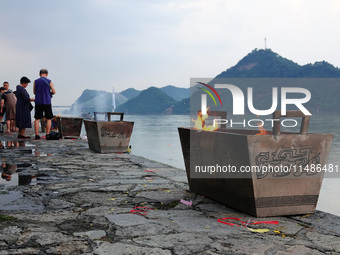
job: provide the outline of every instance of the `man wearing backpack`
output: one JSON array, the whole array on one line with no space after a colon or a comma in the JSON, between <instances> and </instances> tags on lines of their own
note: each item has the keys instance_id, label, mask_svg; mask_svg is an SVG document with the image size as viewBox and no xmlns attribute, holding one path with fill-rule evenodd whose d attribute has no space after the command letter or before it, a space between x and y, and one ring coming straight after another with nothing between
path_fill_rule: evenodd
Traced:
<instances>
[{"instance_id":1,"label":"man wearing backpack","mask_svg":"<svg viewBox=\"0 0 340 255\"><path fill-rule=\"evenodd\" d=\"M51 121L53 117L52 107L51 102L52 95L56 93L54 86L51 80L47 79L48 73L48 69L41 69L39 75L40 73L40 78L34 81L33 88L33 92L35 95L35 117L34 115L35 120L34 124L35 134L35 140L40 140L39 131L39 125L40 119L44 117L47 119L46 128L46 137L47 141L50 132L51 126Z\"/></svg>"}]
</instances>

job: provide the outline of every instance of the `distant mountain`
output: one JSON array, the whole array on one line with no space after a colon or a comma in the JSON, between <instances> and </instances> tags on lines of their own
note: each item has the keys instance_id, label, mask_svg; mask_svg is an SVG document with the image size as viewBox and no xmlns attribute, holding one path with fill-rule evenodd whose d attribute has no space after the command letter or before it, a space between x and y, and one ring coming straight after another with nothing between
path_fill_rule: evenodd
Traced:
<instances>
[{"instance_id":1,"label":"distant mountain","mask_svg":"<svg viewBox=\"0 0 340 255\"><path fill-rule=\"evenodd\" d=\"M236 85L242 90L244 95L247 95L247 87L253 87L253 96L256 109L268 109L271 105L272 99L271 97L272 93L270 89L273 85L270 78L284 78L275 80L275 85L279 90L283 87L299 87L308 89L313 97L304 105L313 112L326 112L337 111L340 107L340 86L338 78L340 78L340 69L324 61L317 62L301 66L290 60L282 57L269 49L263 50L259 50L255 49L250 53L239 61L236 65L230 68L218 75L209 83L213 85L217 83L230 84ZM229 91L221 88L218 92L225 102L223 104L223 108L214 105L208 96L208 104L211 110L221 110L230 111L233 100ZM198 90L191 97L191 106L195 108L200 108L198 103L203 92ZM294 106L289 106L290 111L297 108ZM301 96L301 94L294 95L291 93L291 97Z\"/></svg>"},{"instance_id":2,"label":"distant mountain","mask_svg":"<svg viewBox=\"0 0 340 255\"><path fill-rule=\"evenodd\" d=\"M214 87L215 84L232 84L237 86L243 92L245 112L249 112L247 105L248 87L253 87L253 103L255 108L261 110L269 109L272 105L272 87L276 87L278 90L278 97L281 96L281 90L283 87L287 88L291 87L308 89L311 94L311 99L303 105L313 113L320 112L338 112L340 108L340 79L336 78L222 78L218 79L213 79L209 84ZM217 105L215 104L210 96L207 97L207 105L214 111L227 111L229 114L233 108L233 99L232 95L228 89L216 89L221 99L223 106L220 105L216 97ZM190 108L200 110L201 106L201 96L204 92L198 89L190 98ZM288 99L305 97L300 93L288 93ZM298 110L296 106L288 103L287 110ZM280 99L276 109L281 109L280 103Z\"/></svg>"},{"instance_id":3,"label":"distant mountain","mask_svg":"<svg viewBox=\"0 0 340 255\"><path fill-rule=\"evenodd\" d=\"M340 78L340 69L324 61L316 62L313 64L309 64L302 66L290 60L283 57L269 49L261 49L259 50L255 49L243 58L234 66L216 76L216 78Z\"/></svg>"},{"instance_id":4,"label":"distant mountain","mask_svg":"<svg viewBox=\"0 0 340 255\"><path fill-rule=\"evenodd\" d=\"M302 66L299 73L299 77L319 78L340 78L340 69L336 67L325 61L319 61L321 62L316 62L313 64L309 64Z\"/></svg>"},{"instance_id":5,"label":"distant mountain","mask_svg":"<svg viewBox=\"0 0 340 255\"><path fill-rule=\"evenodd\" d=\"M115 97L116 107L117 107L124 103L128 101L128 98L123 95L119 93L116 93L115 91ZM112 96L112 95L110 92L111 96Z\"/></svg>"},{"instance_id":6,"label":"distant mountain","mask_svg":"<svg viewBox=\"0 0 340 255\"><path fill-rule=\"evenodd\" d=\"M116 111L119 112L123 112L129 114L172 114L172 107L174 107L177 102L160 89L155 87L151 87L147 89L142 91L141 91L139 95L129 100L125 103L119 106Z\"/></svg>"},{"instance_id":7,"label":"distant mountain","mask_svg":"<svg viewBox=\"0 0 340 255\"><path fill-rule=\"evenodd\" d=\"M181 101L182 99L187 98L190 96L190 89L188 88L182 88L176 87L172 85L169 85L161 88L160 89L168 95L173 98L177 101ZM131 99L139 95L140 91L133 88L129 88L119 93L124 96L128 99Z\"/></svg>"},{"instance_id":8,"label":"distant mountain","mask_svg":"<svg viewBox=\"0 0 340 255\"><path fill-rule=\"evenodd\" d=\"M131 99L139 95L140 91L133 88L130 88L125 90L119 93L124 96L128 99Z\"/></svg>"},{"instance_id":9,"label":"distant mountain","mask_svg":"<svg viewBox=\"0 0 340 255\"><path fill-rule=\"evenodd\" d=\"M176 104L173 108L173 109L172 113L175 114L181 115L184 114L189 114L190 110L190 98L186 98L182 100L181 101L176 103Z\"/></svg>"},{"instance_id":10,"label":"distant mountain","mask_svg":"<svg viewBox=\"0 0 340 255\"><path fill-rule=\"evenodd\" d=\"M85 89L82 94L72 105L70 109L65 112L65 114L78 115L78 116L84 113L93 112L112 111L112 93L110 92L95 90ZM115 93L116 107L126 102L128 99L119 93Z\"/></svg>"},{"instance_id":11,"label":"distant mountain","mask_svg":"<svg viewBox=\"0 0 340 255\"><path fill-rule=\"evenodd\" d=\"M77 99L73 105L79 105L98 96L107 95L110 93L105 91L93 90L87 89L85 90L84 90L81 96Z\"/></svg>"},{"instance_id":12,"label":"distant mountain","mask_svg":"<svg viewBox=\"0 0 340 255\"><path fill-rule=\"evenodd\" d=\"M180 101L186 98L189 98L190 96L190 88L181 88L170 85L160 88L163 91L168 95L175 99L176 101Z\"/></svg>"}]
</instances>

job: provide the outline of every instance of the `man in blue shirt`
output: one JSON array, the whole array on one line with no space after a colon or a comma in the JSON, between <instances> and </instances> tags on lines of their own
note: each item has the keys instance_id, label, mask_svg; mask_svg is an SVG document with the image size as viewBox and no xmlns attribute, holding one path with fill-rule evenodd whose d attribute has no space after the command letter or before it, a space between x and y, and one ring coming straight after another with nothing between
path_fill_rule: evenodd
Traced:
<instances>
[{"instance_id":1,"label":"man in blue shirt","mask_svg":"<svg viewBox=\"0 0 340 255\"><path fill-rule=\"evenodd\" d=\"M47 79L48 73L48 69L40 69L40 78L34 81L33 88L33 92L35 95L35 117L34 115L35 120L34 124L35 132L35 139L38 140L40 139L39 132L39 125L40 119L44 117L47 119L46 128L46 139L50 133L51 125L51 120L53 117L51 102L52 95L56 93L54 86L51 80Z\"/></svg>"}]
</instances>

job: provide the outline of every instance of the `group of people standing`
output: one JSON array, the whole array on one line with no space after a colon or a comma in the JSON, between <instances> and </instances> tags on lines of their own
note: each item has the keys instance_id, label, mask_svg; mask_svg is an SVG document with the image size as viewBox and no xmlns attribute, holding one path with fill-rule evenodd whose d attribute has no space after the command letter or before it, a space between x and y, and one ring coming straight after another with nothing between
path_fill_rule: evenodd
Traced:
<instances>
[{"instance_id":1,"label":"group of people standing","mask_svg":"<svg viewBox=\"0 0 340 255\"><path fill-rule=\"evenodd\" d=\"M25 130L32 127L31 114L33 107L31 103L33 100L35 103L34 127L35 133L35 140L40 140L39 131L39 125L40 119L44 117L47 119L46 128L46 139L48 139L51 127L51 122L53 115L51 101L52 95L56 93L53 83L50 79L47 78L48 74L48 69L41 69L39 74L40 78L35 80L33 84L33 93L35 94L35 98L30 98L29 94L26 89L28 85L31 81L25 76L20 79L20 85L17 85L15 92L9 90L9 82L4 82L2 87L0 89L1 97L0 112L0 123L5 114L7 128L5 132L14 132L18 127L18 139L29 139L30 137L25 135Z\"/></svg>"}]
</instances>

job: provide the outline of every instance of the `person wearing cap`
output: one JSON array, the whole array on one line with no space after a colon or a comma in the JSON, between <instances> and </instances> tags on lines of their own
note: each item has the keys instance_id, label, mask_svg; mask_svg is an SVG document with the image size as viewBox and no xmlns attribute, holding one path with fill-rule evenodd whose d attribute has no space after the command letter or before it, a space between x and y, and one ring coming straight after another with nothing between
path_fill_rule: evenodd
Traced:
<instances>
[{"instance_id":1,"label":"person wearing cap","mask_svg":"<svg viewBox=\"0 0 340 255\"><path fill-rule=\"evenodd\" d=\"M56 93L54 86L51 80L47 78L48 74L48 69L41 69L39 75L40 73L40 78L34 81L33 88L33 92L35 95L35 117L34 115L35 120L34 124L35 134L35 140L40 140L39 131L39 123L41 118L45 117L47 121L46 124L46 139L48 138L51 127L52 120L53 116L51 101L52 95Z\"/></svg>"},{"instance_id":2,"label":"person wearing cap","mask_svg":"<svg viewBox=\"0 0 340 255\"><path fill-rule=\"evenodd\" d=\"M19 128L18 138L21 139L26 139L30 138L29 136L25 136L25 130L26 128L30 128L32 127L31 120L31 114L32 106L30 102L35 100L31 99L26 89L28 85L31 81L26 77L25 76L20 79L20 85L17 85L16 90L17 101L16 106L16 127Z\"/></svg>"}]
</instances>

